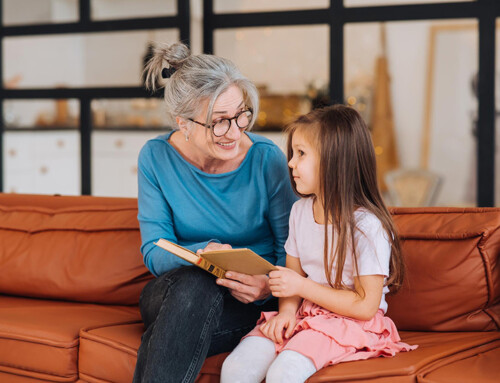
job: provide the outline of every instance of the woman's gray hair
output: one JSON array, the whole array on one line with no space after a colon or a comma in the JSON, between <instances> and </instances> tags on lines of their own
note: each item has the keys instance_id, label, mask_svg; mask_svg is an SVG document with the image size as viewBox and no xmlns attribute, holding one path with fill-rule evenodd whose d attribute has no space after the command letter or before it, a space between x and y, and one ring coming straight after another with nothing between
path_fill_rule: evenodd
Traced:
<instances>
[{"instance_id":1,"label":"woman's gray hair","mask_svg":"<svg viewBox=\"0 0 500 383\"><path fill-rule=\"evenodd\" d=\"M213 107L217 98L232 85L236 85L242 92L246 106L253 109L252 121L247 129L251 129L257 117L259 105L258 93L254 84L244 76L241 73L234 63L227 59L213 55L204 54L196 55L191 55L189 48L180 42L171 45L162 44L154 49L154 55L145 67L145 81L147 88L155 91L158 87L157 82L166 63L175 72L164 83L164 98L166 102L168 116L175 128L176 124L175 119L178 116L185 118L195 118L199 115L204 101L208 101L208 109L206 119L207 124L211 122Z\"/></svg>"}]
</instances>

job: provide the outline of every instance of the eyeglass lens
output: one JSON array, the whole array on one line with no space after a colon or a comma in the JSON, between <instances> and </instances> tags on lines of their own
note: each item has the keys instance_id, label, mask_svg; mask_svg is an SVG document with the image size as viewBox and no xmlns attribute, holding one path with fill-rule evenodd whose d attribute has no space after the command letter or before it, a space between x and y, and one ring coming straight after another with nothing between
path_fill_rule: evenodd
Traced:
<instances>
[{"instance_id":1,"label":"eyeglass lens","mask_svg":"<svg viewBox=\"0 0 500 383\"><path fill-rule=\"evenodd\" d=\"M230 128L231 122L234 118L237 126L241 129L247 128L250 123L252 114L253 113L249 110L242 112L236 116L230 119L222 119L218 121L213 124L213 134L218 137L226 134Z\"/></svg>"}]
</instances>

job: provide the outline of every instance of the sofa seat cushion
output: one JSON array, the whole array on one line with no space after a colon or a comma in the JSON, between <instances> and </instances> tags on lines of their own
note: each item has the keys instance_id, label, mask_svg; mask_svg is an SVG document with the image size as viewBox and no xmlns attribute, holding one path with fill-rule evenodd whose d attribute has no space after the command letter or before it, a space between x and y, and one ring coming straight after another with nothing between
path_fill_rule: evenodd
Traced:
<instances>
[{"instance_id":1,"label":"sofa seat cushion","mask_svg":"<svg viewBox=\"0 0 500 383\"><path fill-rule=\"evenodd\" d=\"M131 383L137 358L137 351L141 342L141 337L144 329L142 322L133 324L115 325L84 330L80 331L80 348L78 365L80 378L85 381L93 383L116 382ZM220 368L227 354L219 354L207 359L195 383L219 383Z\"/></svg>"},{"instance_id":2,"label":"sofa seat cushion","mask_svg":"<svg viewBox=\"0 0 500 383\"><path fill-rule=\"evenodd\" d=\"M473 350L468 350L440 361L434 365L430 366L420 373L417 380L420 383L454 383L459 380L464 382L487 383L495 383L499 381L500 373L500 339L486 344Z\"/></svg>"},{"instance_id":3,"label":"sofa seat cushion","mask_svg":"<svg viewBox=\"0 0 500 383\"><path fill-rule=\"evenodd\" d=\"M443 359L465 351L475 354L475 350L480 346L500 339L500 332L474 332L452 333L416 332L407 332L400 332L404 342L411 344L418 344L419 348L413 351L400 353L395 358L377 358L364 361L348 362L322 369L309 379L309 383L319 382L352 381L364 381L376 382L381 378L389 382L392 376L397 382L415 382L418 374L424 367ZM143 328L143 324L126 324L128 325L110 326L81 331L79 363L79 371L81 379L93 383L114 382L130 382L132 379ZM220 354L207 359L198 378L197 383L210 383L219 381L220 368L227 354Z\"/></svg>"},{"instance_id":4,"label":"sofa seat cushion","mask_svg":"<svg viewBox=\"0 0 500 383\"><path fill-rule=\"evenodd\" d=\"M409 344L416 344L420 347L410 352L402 352L391 358L376 358L362 361L348 362L325 368L321 370L308 380L308 383L357 381L370 382L415 382L419 373L427 367L437 363L441 360L466 351L472 354L480 352L480 346L500 339L500 332L420 332L400 331L400 335L403 341ZM459 376L455 375L455 382L462 381ZM490 365L485 368L494 368L495 365Z\"/></svg>"},{"instance_id":5,"label":"sofa seat cushion","mask_svg":"<svg viewBox=\"0 0 500 383\"><path fill-rule=\"evenodd\" d=\"M91 304L0 296L0 372L32 378L41 381L72 382L78 380L78 369L77 365L78 355L79 335L80 329L107 325L111 323L117 324L141 321L138 307L120 306L103 306Z\"/></svg>"}]
</instances>

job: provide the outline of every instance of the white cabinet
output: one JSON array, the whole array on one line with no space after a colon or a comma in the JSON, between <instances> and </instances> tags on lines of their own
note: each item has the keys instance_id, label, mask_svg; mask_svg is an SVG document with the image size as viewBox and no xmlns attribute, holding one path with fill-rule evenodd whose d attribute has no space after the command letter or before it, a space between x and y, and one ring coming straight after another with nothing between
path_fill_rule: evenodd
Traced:
<instances>
[{"instance_id":1,"label":"white cabinet","mask_svg":"<svg viewBox=\"0 0 500 383\"><path fill-rule=\"evenodd\" d=\"M81 190L80 161L80 136L78 131L59 131L17 132L9 131L4 134L4 191L9 192L39 194L52 194L79 195Z\"/></svg>"},{"instance_id":2,"label":"white cabinet","mask_svg":"<svg viewBox=\"0 0 500 383\"><path fill-rule=\"evenodd\" d=\"M92 195L104 196L137 197L137 160L141 147L149 140L163 133L158 131L140 132L130 132L94 131L92 138L92 167L91 171L92 177Z\"/></svg>"}]
</instances>

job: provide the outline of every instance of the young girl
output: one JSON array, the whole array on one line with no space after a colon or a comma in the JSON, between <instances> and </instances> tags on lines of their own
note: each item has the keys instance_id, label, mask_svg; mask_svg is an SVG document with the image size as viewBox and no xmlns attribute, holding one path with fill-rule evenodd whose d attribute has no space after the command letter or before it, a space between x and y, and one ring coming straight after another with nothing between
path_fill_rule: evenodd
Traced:
<instances>
[{"instance_id":1,"label":"young girl","mask_svg":"<svg viewBox=\"0 0 500 383\"><path fill-rule=\"evenodd\" d=\"M288 163L294 189L302 198L294 204L290 217L289 237L285 245L287 254L286 267L270 273L269 284L273 295L280 298L279 312L263 312L256 328L248 334L224 362L220 382L261 382L265 377L267 383L282 382L302 382L322 367L346 361L360 360L380 356L392 356L401 351L408 351L417 347L402 343L392 320L384 315L387 310L385 295L391 286L395 292L402 285L404 268L399 242L393 222L377 188L376 161L370 134L360 115L352 108L339 105L313 111L297 119L288 129Z\"/></svg>"}]
</instances>

